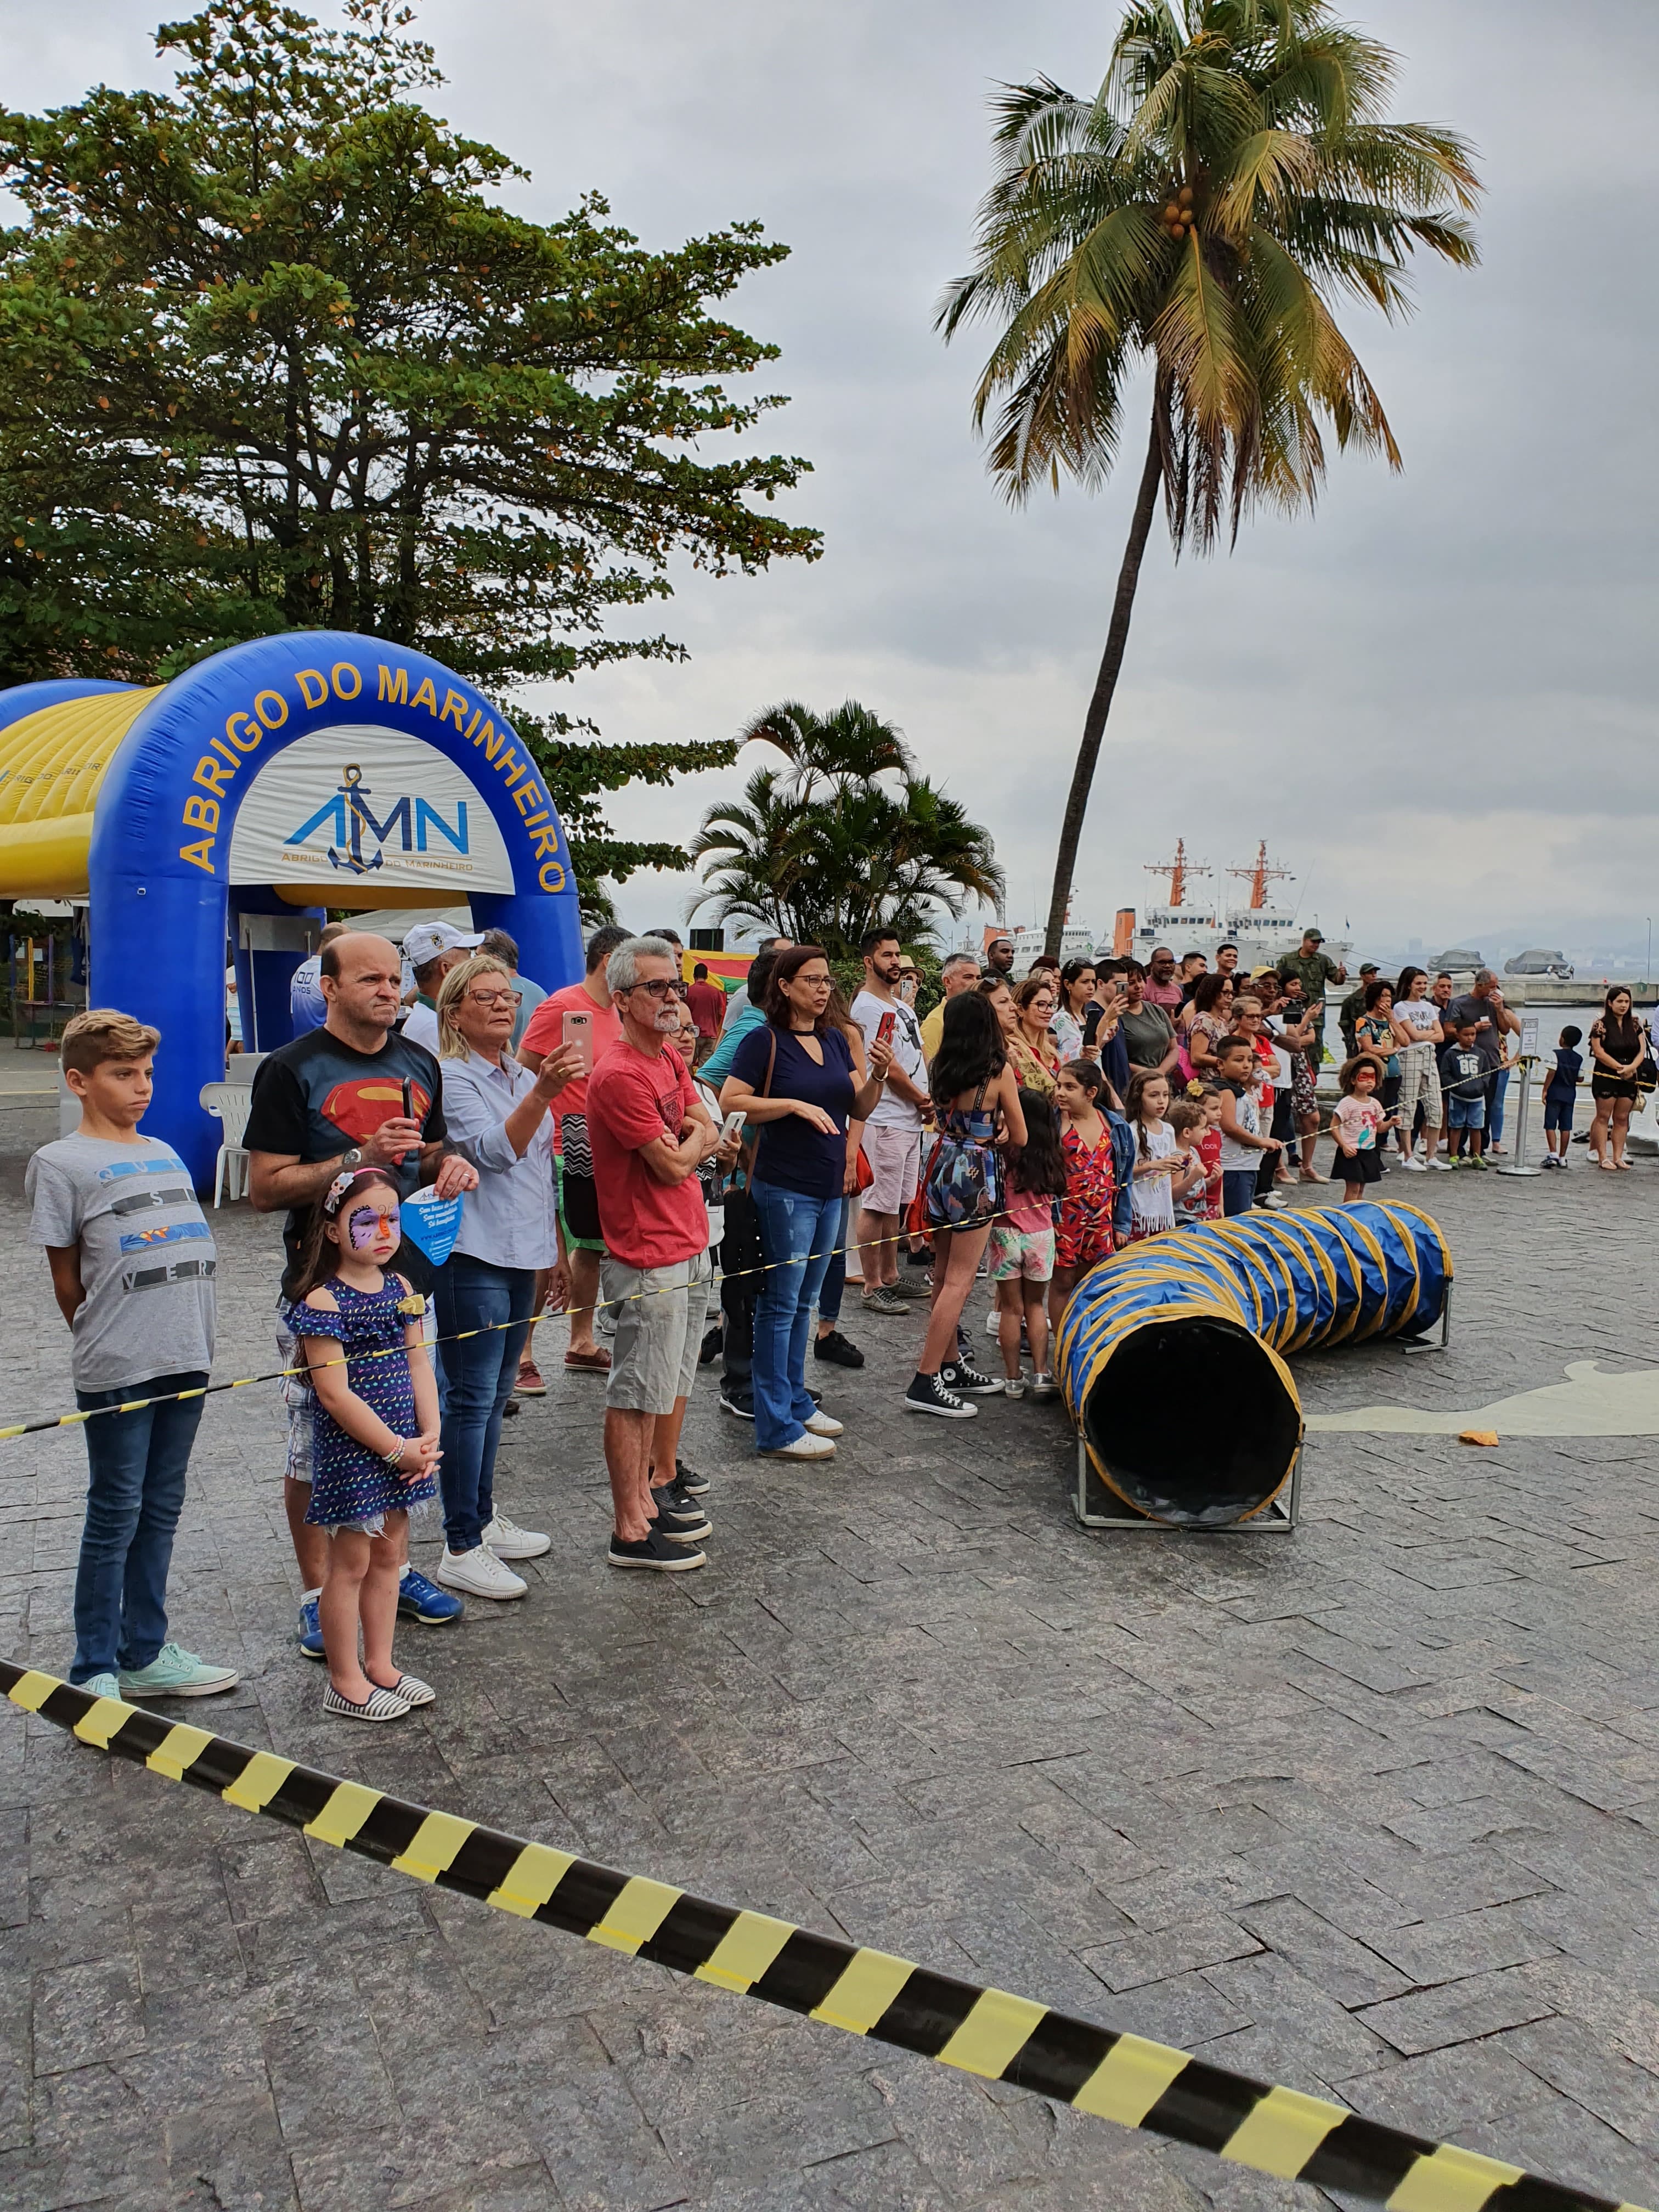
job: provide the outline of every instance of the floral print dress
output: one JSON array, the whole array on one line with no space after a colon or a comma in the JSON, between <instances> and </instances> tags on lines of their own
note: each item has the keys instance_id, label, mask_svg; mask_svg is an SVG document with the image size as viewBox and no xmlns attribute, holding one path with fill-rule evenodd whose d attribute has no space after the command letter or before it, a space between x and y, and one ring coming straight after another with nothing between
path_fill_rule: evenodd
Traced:
<instances>
[{"instance_id":1,"label":"floral print dress","mask_svg":"<svg viewBox=\"0 0 1659 2212\"><path fill-rule=\"evenodd\" d=\"M347 1372L350 1388L398 1436L411 1437L420 1432L404 1334L411 1318L409 1286L401 1277L387 1272L378 1292L361 1293L335 1277L326 1285L339 1310L331 1314L300 1301L286 1307L283 1318L295 1336L331 1339L351 1361ZM381 1534L385 1513L427 1503L437 1494L432 1477L412 1481L399 1475L379 1455L349 1435L319 1400L316 1404L311 1499L305 1516L307 1524Z\"/></svg>"},{"instance_id":2,"label":"floral print dress","mask_svg":"<svg viewBox=\"0 0 1659 2212\"><path fill-rule=\"evenodd\" d=\"M1060 1206L1055 1256L1057 1266L1068 1269L1091 1266L1114 1251L1113 1220L1115 1191L1110 1131L1103 1115L1099 1139L1091 1149L1086 1145L1069 1121L1061 1133L1061 1146L1066 1166L1067 1188Z\"/></svg>"}]
</instances>

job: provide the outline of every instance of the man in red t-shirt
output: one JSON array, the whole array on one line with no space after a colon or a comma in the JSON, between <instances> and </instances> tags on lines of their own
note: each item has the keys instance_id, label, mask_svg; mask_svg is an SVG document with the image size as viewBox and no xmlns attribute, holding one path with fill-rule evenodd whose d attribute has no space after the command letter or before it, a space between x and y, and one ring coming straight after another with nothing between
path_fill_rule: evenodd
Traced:
<instances>
[{"instance_id":1,"label":"man in red t-shirt","mask_svg":"<svg viewBox=\"0 0 1659 2212\"><path fill-rule=\"evenodd\" d=\"M604 1442L616 1516L608 1559L612 1565L679 1571L705 1564L696 1541L709 1528L694 1497L679 1490L674 1446L696 1374L709 1290L708 1219L696 1171L720 1146L720 1131L700 1100L684 1060L665 1039L678 1032L684 985L670 946L660 938L629 939L610 955L605 975L622 1021L622 1037L596 1065L587 1085L587 1130L605 1252L600 1270L603 1296L621 1306L607 1394ZM652 1486L653 1450L665 1480Z\"/></svg>"},{"instance_id":2,"label":"man in red t-shirt","mask_svg":"<svg viewBox=\"0 0 1659 2212\"><path fill-rule=\"evenodd\" d=\"M699 1066L708 1056L720 1036L725 1018L726 994L709 981L707 963L698 963L694 965L693 980L686 994L687 1003L697 1029L698 1038L694 1065Z\"/></svg>"},{"instance_id":3,"label":"man in red t-shirt","mask_svg":"<svg viewBox=\"0 0 1659 2212\"><path fill-rule=\"evenodd\" d=\"M570 1278L570 1336L564 1363L568 1370L605 1373L611 1366L611 1354L594 1341L600 1258L605 1249L593 1188L593 1172L586 1132L586 1079L570 1082L560 1094L554 1116L554 1145L559 1182L559 1215ZM620 1036L620 1021L605 978L605 962L630 933L618 925L605 925L588 939L584 980L549 994L532 1012L519 1048L518 1060L537 1074L545 1056L562 1047L565 1013L585 1014L591 1022L590 1070ZM527 1345L519 1388L536 1394L544 1389L538 1374L525 1375L531 1350ZM546 1291L544 1282L534 1296L538 1313Z\"/></svg>"}]
</instances>

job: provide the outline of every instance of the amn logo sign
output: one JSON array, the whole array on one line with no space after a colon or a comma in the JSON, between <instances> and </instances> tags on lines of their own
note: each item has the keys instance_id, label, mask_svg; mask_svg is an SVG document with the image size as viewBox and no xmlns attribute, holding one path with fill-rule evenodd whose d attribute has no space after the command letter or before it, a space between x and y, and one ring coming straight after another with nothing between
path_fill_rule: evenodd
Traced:
<instances>
[{"instance_id":1,"label":"amn logo sign","mask_svg":"<svg viewBox=\"0 0 1659 2212\"><path fill-rule=\"evenodd\" d=\"M453 823L423 795L405 793L393 799L384 820L378 819L368 804L374 792L364 781L362 766L355 763L344 766L342 781L333 794L286 839L285 850L308 845L328 825L327 860L331 866L361 875L385 867L385 849L390 842L404 854L428 852L430 833L435 830L456 854L470 854L467 800L456 801ZM372 854L365 855L365 841L372 841Z\"/></svg>"},{"instance_id":2,"label":"amn logo sign","mask_svg":"<svg viewBox=\"0 0 1659 2212\"><path fill-rule=\"evenodd\" d=\"M309 733L272 757L258 773L240 808L233 833L228 873L231 883L319 885L342 878L372 878L377 886L514 892L512 861L492 810L461 767L420 738L392 730L359 725Z\"/></svg>"}]
</instances>

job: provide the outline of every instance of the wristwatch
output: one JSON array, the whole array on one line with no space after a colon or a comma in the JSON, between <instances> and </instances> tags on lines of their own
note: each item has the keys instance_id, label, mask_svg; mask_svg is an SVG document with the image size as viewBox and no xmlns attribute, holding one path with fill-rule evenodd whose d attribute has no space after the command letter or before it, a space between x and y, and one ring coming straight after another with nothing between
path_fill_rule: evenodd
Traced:
<instances>
[{"instance_id":1,"label":"wristwatch","mask_svg":"<svg viewBox=\"0 0 1659 2212\"><path fill-rule=\"evenodd\" d=\"M361 1165L364 1156L361 1147L354 1146L346 1151L340 1159L340 1172L353 1172Z\"/></svg>"}]
</instances>

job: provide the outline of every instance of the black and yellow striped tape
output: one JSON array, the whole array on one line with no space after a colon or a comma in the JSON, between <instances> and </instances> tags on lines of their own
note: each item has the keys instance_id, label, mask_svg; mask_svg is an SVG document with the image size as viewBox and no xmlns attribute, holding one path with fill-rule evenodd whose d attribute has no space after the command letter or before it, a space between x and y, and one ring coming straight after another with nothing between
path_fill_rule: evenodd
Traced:
<instances>
[{"instance_id":1,"label":"black and yellow striped tape","mask_svg":"<svg viewBox=\"0 0 1659 2212\"><path fill-rule=\"evenodd\" d=\"M1407 2212L1641 2212L1639 2209L1535 2178L1515 2166L1368 2121L1333 2103L1212 2066L1181 2051L772 1917L700 1899L672 1885L624 1873L349 1782L0 1661L0 1686L13 1702L95 1746L409 1875L723 1988L1057 2100L1094 2116L1176 2139L1276 2179L1297 2179Z\"/></svg>"}]
</instances>

